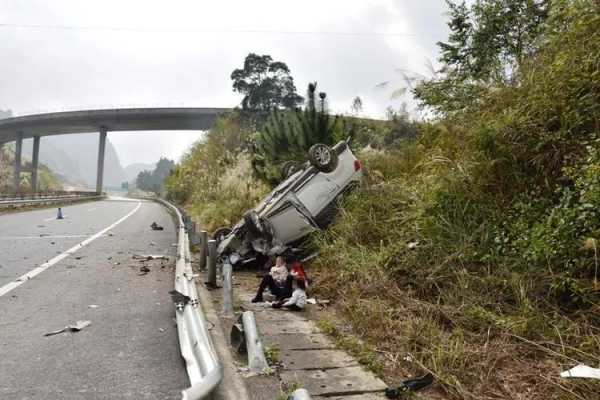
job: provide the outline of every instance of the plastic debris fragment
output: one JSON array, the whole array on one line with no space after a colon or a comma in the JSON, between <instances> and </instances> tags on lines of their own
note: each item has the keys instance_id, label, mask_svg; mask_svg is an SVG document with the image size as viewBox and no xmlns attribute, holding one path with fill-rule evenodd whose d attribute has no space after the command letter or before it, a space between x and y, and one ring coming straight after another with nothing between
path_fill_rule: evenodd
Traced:
<instances>
[{"instance_id":1,"label":"plastic debris fragment","mask_svg":"<svg viewBox=\"0 0 600 400\"><path fill-rule=\"evenodd\" d=\"M72 325L69 325L61 329L55 331L49 332L44 334L44 336L50 336L58 334L65 332L78 332L80 331L91 324L91 321L87 320L81 320Z\"/></svg>"},{"instance_id":2,"label":"plastic debris fragment","mask_svg":"<svg viewBox=\"0 0 600 400\"><path fill-rule=\"evenodd\" d=\"M560 376L564 378L587 378L596 379L600 380L600 368L593 368L583 364L581 364L574 367L569 370L561 372Z\"/></svg>"}]
</instances>

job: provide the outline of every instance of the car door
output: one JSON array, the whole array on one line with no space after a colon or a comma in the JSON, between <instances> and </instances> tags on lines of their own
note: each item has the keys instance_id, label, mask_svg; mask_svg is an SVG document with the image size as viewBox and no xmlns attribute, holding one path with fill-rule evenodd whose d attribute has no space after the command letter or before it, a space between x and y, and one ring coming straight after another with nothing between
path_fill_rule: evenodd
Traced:
<instances>
[{"instance_id":1,"label":"car door","mask_svg":"<svg viewBox=\"0 0 600 400\"><path fill-rule=\"evenodd\" d=\"M337 195L341 190L338 184L327 175L335 175L335 171L329 174L318 172L300 186L293 189L296 196L301 203L313 217L319 214Z\"/></svg>"},{"instance_id":2,"label":"car door","mask_svg":"<svg viewBox=\"0 0 600 400\"><path fill-rule=\"evenodd\" d=\"M266 217L273 231L274 237L285 244L289 243L302 237L319 228L311 221L311 219L302 212L302 207L294 202L292 199L288 199L279 206L268 213Z\"/></svg>"}]
</instances>

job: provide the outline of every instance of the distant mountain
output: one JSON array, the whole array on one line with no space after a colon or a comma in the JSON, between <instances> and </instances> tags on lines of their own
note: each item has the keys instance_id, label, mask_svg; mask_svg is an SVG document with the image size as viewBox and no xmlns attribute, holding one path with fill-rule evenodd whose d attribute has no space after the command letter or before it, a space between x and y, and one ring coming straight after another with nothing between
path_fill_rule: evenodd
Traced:
<instances>
[{"instance_id":1,"label":"distant mountain","mask_svg":"<svg viewBox=\"0 0 600 400\"><path fill-rule=\"evenodd\" d=\"M139 173L145 170L153 171L156 167L156 163L135 163L129 165L124 168L125 175L128 182L134 181L137 177Z\"/></svg>"},{"instance_id":2,"label":"distant mountain","mask_svg":"<svg viewBox=\"0 0 600 400\"><path fill-rule=\"evenodd\" d=\"M98 142L98 134L89 133L87 134L73 134L42 137L40 145L40 162L45 164L67 184L95 188L97 172ZM119 161L117 154L108 136L106 144L104 172L104 187L120 187L121 183L127 181L127 176ZM24 156L31 158L32 140L24 140L23 149Z\"/></svg>"}]
</instances>

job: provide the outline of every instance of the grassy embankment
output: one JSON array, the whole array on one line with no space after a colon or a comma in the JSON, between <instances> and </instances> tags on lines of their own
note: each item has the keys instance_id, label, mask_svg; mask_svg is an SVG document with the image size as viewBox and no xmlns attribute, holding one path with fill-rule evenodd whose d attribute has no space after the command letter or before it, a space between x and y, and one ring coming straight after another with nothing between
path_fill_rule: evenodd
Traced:
<instances>
[{"instance_id":1,"label":"grassy embankment","mask_svg":"<svg viewBox=\"0 0 600 400\"><path fill-rule=\"evenodd\" d=\"M558 377L560 371L581 362L596 367L600 366L600 294L598 248L600 233L600 12L591 2L573 2L579 4L553 16L544 47L523 73L520 83L483 92L474 106L423 129L418 139L397 151L364 156L368 174L362 190L348 198L335 225L316 239L322 253L313 267L319 271L318 294L334 298L339 312L371 349L386 355L386 362L372 364L393 376L432 370L447 397L459 399L599 399L600 382L591 380L566 380Z\"/></svg>"},{"instance_id":2,"label":"grassy embankment","mask_svg":"<svg viewBox=\"0 0 600 400\"><path fill-rule=\"evenodd\" d=\"M316 295L331 299L342 323L327 320L322 323L346 347L359 353L361 360L393 380L431 370L443 396L454 399L595 399L600 393L599 381L559 379L559 372L580 363L600 367L600 294L598 248L600 228L600 12L589 2L573 2L579 5L554 16L539 52L521 75L520 83L481 92L473 106L433 123L415 124L420 133L413 140L384 140L393 130L389 124L360 122L355 147L373 141L368 152L359 153L365 164L364 186L345 200L332 227L314 238L321 255L310 267L316 278ZM171 197L187 206L209 230L233 223L269 190L252 175L250 164L254 127L247 127L238 114L222 120L203 143L196 145L166 184Z\"/></svg>"}]
</instances>

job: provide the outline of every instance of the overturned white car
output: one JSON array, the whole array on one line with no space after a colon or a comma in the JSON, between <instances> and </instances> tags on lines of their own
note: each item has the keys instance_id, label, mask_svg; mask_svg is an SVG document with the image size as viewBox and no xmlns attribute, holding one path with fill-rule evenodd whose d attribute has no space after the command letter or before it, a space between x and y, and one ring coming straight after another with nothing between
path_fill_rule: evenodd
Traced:
<instances>
[{"instance_id":1,"label":"overturned white car","mask_svg":"<svg viewBox=\"0 0 600 400\"><path fill-rule=\"evenodd\" d=\"M213 238L218 241L218 256L222 261L226 256L232 264L250 262L260 255L267 256L281 253L312 232L326 227L332 221L338 196L358 185L362 176L361 164L351 151L345 140L332 147L322 144L313 145L309 151L309 161L301 165L296 165L289 163L284 164L283 173L288 177L279 185L260 203L252 210L248 211L242 220L232 228L220 228L213 234Z\"/></svg>"}]
</instances>

